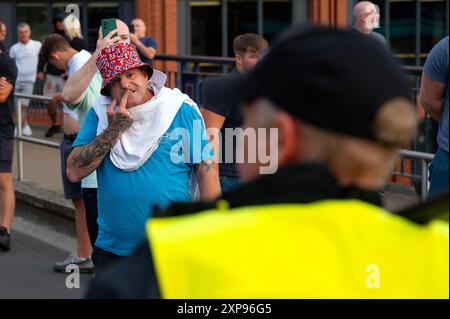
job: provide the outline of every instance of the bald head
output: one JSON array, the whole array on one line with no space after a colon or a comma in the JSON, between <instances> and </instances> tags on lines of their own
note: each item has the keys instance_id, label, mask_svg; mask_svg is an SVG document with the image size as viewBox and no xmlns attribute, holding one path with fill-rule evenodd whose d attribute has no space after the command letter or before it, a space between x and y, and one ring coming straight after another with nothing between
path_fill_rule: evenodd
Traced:
<instances>
[{"instance_id":1,"label":"bald head","mask_svg":"<svg viewBox=\"0 0 450 319\"><path fill-rule=\"evenodd\" d=\"M361 1L356 4L353 9L353 16L354 26L359 30L364 33L370 33L375 28L379 28L379 18L380 18L378 6L369 1Z\"/></svg>"}]
</instances>

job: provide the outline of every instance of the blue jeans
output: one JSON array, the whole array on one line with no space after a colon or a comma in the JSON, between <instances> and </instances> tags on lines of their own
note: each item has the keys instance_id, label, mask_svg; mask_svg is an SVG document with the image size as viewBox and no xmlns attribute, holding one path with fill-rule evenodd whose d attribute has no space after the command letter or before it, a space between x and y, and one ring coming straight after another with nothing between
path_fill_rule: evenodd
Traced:
<instances>
[{"instance_id":1,"label":"blue jeans","mask_svg":"<svg viewBox=\"0 0 450 319\"><path fill-rule=\"evenodd\" d=\"M430 198L448 191L449 189L449 155L446 151L439 147L431 163L429 168L430 176L429 175L430 186L428 196Z\"/></svg>"},{"instance_id":2,"label":"blue jeans","mask_svg":"<svg viewBox=\"0 0 450 319\"><path fill-rule=\"evenodd\" d=\"M230 192L234 190L240 186L240 178L238 177L220 176L220 182L222 194L224 194Z\"/></svg>"}]
</instances>

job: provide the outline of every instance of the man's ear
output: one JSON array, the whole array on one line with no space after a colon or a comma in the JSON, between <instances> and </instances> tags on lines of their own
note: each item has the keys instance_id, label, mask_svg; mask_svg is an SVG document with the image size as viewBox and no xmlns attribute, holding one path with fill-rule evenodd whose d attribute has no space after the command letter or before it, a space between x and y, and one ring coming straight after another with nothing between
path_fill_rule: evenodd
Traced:
<instances>
[{"instance_id":1,"label":"man's ear","mask_svg":"<svg viewBox=\"0 0 450 319\"><path fill-rule=\"evenodd\" d=\"M55 52L54 53L50 53L49 56L49 57L54 59L58 61L60 58L59 54Z\"/></svg>"},{"instance_id":2,"label":"man's ear","mask_svg":"<svg viewBox=\"0 0 450 319\"><path fill-rule=\"evenodd\" d=\"M242 56L240 54L236 54L235 56L235 60L237 65L242 65Z\"/></svg>"},{"instance_id":3,"label":"man's ear","mask_svg":"<svg viewBox=\"0 0 450 319\"><path fill-rule=\"evenodd\" d=\"M301 139L301 131L297 122L292 116L287 113L283 112L277 112L275 124L278 129L278 155L279 159L278 162L280 166L284 166L288 164L293 162L297 156L298 148L299 143Z\"/></svg>"}]
</instances>

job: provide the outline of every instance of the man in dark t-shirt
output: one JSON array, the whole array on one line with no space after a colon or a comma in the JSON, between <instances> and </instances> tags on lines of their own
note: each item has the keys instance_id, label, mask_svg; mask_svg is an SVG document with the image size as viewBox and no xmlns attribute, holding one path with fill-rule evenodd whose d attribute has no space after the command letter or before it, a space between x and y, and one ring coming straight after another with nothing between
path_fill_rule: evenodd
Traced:
<instances>
[{"instance_id":1,"label":"man in dark t-shirt","mask_svg":"<svg viewBox=\"0 0 450 319\"><path fill-rule=\"evenodd\" d=\"M387 42L383 35L374 31L374 29L379 28L380 16L380 12L378 6L369 1L359 1L353 8L353 26L352 30L362 33L386 46L388 46Z\"/></svg>"},{"instance_id":2,"label":"man in dark t-shirt","mask_svg":"<svg viewBox=\"0 0 450 319\"><path fill-rule=\"evenodd\" d=\"M224 103L218 104L216 103L212 104L207 100L209 99L208 84L205 82L204 105L201 110L205 123L206 128L210 129L214 128L220 130L220 138L214 134L214 141L220 140L220 156L215 149L216 161L219 164L219 171L222 193L227 193L237 188L240 183L239 177L236 166L236 131L233 135L234 130L241 128L244 120L242 110L240 105L236 105ZM232 72L239 73L245 73L251 70L256 64L262 55L262 51L268 47L267 41L259 35L251 33L247 33L236 37L233 42L233 47L235 54L236 67Z\"/></svg>"},{"instance_id":3,"label":"man in dark t-shirt","mask_svg":"<svg viewBox=\"0 0 450 319\"><path fill-rule=\"evenodd\" d=\"M131 42L135 45L140 58L142 62L152 65L152 61L156 53L157 47L156 40L152 37L146 36L146 25L142 19L134 19L131 24L132 27L130 31L130 38Z\"/></svg>"},{"instance_id":4,"label":"man in dark t-shirt","mask_svg":"<svg viewBox=\"0 0 450 319\"><path fill-rule=\"evenodd\" d=\"M12 175L13 143L14 129L13 115L14 107L14 87L18 71L14 59L10 58L8 54L0 50L0 251L4 251L10 249L10 231L11 229L15 202Z\"/></svg>"}]
</instances>

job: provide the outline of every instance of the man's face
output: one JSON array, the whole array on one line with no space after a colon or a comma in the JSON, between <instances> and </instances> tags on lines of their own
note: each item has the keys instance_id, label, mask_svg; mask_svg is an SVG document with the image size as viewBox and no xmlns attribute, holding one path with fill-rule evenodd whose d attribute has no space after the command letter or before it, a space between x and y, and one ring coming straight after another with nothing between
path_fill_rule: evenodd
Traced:
<instances>
[{"instance_id":1,"label":"man's face","mask_svg":"<svg viewBox=\"0 0 450 319\"><path fill-rule=\"evenodd\" d=\"M7 31L6 26L3 24L1 24L0 27L0 42L4 42L6 37Z\"/></svg>"},{"instance_id":2,"label":"man's face","mask_svg":"<svg viewBox=\"0 0 450 319\"><path fill-rule=\"evenodd\" d=\"M23 28L19 28L18 31L18 35L19 41L23 43L27 43L30 39L31 35L31 32L29 28L25 27Z\"/></svg>"},{"instance_id":3,"label":"man's face","mask_svg":"<svg viewBox=\"0 0 450 319\"><path fill-rule=\"evenodd\" d=\"M128 90L130 90L130 94L128 98L126 107L130 108L141 104L147 93L148 89L147 85L148 81L147 73L137 68L136 69L132 69L125 72L120 75L113 80L110 85L110 94L112 98L116 99L117 103L119 104L124 94Z\"/></svg>"},{"instance_id":4,"label":"man's face","mask_svg":"<svg viewBox=\"0 0 450 319\"><path fill-rule=\"evenodd\" d=\"M145 32L146 30L145 26L141 20L133 20L132 23L134 29L134 33L139 37L141 37L145 36Z\"/></svg>"},{"instance_id":5,"label":"man's face","mask_svg":"<svg viewBox=\"0 0 450 319\"><path fill-rule=\"evenodd\" d=\"M372 30L376 28L379 28L379 23L380 17L379 10L377 6L373 4L369 4L365 9L365 11L363 15L363 23L364 27L368 30Z\"/></svg>"},{"instance_id":6,"label":"man's face","mask_svg":"<svg viewBox=\"0 0 450 319\"><path fill-rule=\"evenodd\" d=\"M236 58L236 64L237 68L240 73L245 73L253 69L261 57L261 55L260 51L257 51L251 48L248 48L246 52L243 54L237 54L235 58Z\"/></svg>"}]
</instances>

